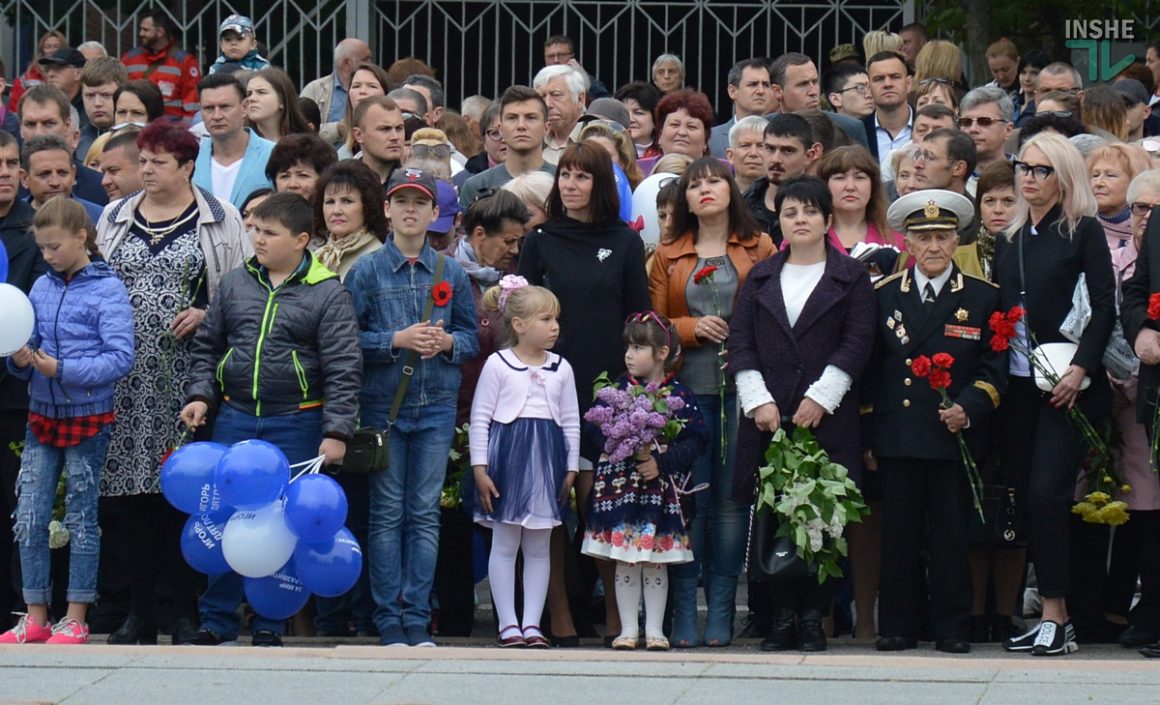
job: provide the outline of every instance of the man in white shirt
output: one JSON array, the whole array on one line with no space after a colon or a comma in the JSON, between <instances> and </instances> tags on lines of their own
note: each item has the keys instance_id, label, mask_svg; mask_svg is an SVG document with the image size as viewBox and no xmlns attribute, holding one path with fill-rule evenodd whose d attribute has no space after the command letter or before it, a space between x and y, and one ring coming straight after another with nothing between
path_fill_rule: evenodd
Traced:
<instances>
[{"instance_id":1,"label":"man in white shirt","mask_svg":"<svg viewBox=\"0 0 1160 705\"><path fill-rule=\"evenodd\" d=\"M579 118L584 114L587 101L588 78L580 70L568 65L545 66L538 72L533 80L533 87L543 99L548 108L547 131L544 138L543 158L550 163L555 164L564 150L578 138L580 129Z\"/></svg>"},{"instance_id":2,"label":"man in white shirt","mask_svg":"<svg viewBox=\"0 0 1160 705\"><path fill-rule=\"evenodd\" d=\"M911 140L914 117L907 98L911 85L904 57L897 52L880 52L868 59L867 68L871 95L875 108L874 112L863 119L869 139L870 151L879 161L880 167L884 169L888 166L890 152Z\"/></svg>"}]
</instances>

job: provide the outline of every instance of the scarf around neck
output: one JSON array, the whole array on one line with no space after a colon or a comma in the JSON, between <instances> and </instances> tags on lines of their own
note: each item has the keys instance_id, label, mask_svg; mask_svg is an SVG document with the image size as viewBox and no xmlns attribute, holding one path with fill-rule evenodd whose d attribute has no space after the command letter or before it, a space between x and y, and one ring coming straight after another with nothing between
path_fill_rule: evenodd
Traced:
<instances>
[{"instance_id":1,"label":"scarf around neck","mask_svg":"<svg viewBox=\"0 0 1160 705\"><path fill-rule=\"evenodd\" d=\"M354 232L337 239L328 236L327 242L316 250L315 254L318 259L327 269L337 273L344 257L348 254L364 247L378 239L364 227Z\"/></svg>"},{"instance_id":2,"label":"scarf around neck","mask_svg":"<svg viewBox=\"0 0 1160 705\"><path fill-rule=\"evenodd\" d=\"M454 256L471 278L478 281L482 290L498 283L503 274L500 270L484 266L479 263L473 248L465 236L458 243Z\"/></svg>"}]
</instances>

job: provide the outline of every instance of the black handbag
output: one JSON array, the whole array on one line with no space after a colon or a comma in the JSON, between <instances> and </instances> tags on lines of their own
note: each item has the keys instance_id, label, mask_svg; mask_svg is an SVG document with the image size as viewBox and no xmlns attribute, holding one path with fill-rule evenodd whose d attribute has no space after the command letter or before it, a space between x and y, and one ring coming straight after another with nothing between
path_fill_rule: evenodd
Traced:
<instances>
[{"instance_id":1,"label":"black handbag","mask_svg":"<svg viewBox=\"0 0 1160 705\"><path fill-rule=\"evenodd\" d=\"M809 565L798 555L797 548L790 536L777 536L779 523L775 514L768 510L758 511L755 506L751 511L751 529L748 562L748 574L750 579L760 582L771 581L789 581L817 575L817 564Z\"/></svg>"},{"instance_id":2,"label":"black handbag","mask_svg":"<svg viewBox=\"0 0 1160 705\"><path fill-rule=\"evenodd\" d=\"M354 474L370 474L386 471L389 467L389 444L390 430L397 418L408 387L419 357L417 352L411 350L405 360L402 370L402 379L395 395L385 428L363 427L356 430L353 438L348 442L346 454L342 466L342 471ZM434 304L434 288L441 282L445 263L445 256L439 253L432 283L432 291L427 298L423 313L422 319L430 321Z\"/></svg>"},{"instance_id":3,"label":"black handbag","mask_svg":"<svg viewBox=\"0 0 1160 705\"><path fill-rule=\"evenodd\" d=\"M969 545L974 548L987 548L994 549L1026 547L1026 535L1018 509L1015 490L1004 484L989 484L983 486L983 495L980 500L985 522L980 520L978 513L972 510L968 536Z\"/></svg>"}]
</instances>

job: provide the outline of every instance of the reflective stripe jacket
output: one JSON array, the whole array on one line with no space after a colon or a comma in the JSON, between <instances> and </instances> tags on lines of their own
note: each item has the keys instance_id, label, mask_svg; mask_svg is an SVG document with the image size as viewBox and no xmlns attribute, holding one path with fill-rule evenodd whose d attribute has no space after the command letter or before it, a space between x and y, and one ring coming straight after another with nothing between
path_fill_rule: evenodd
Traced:
<instances>
[{"instance_id":1,"label":"reflective stripe jacket","mask_svg":"<svg viewBox=\"0 0 1160 705\"><path fill-rule=\"evenodd\" d=\"M166 115L182 118L191 118L200 108L196 86L201 77L196 57L179 49L172 43L156 54L143 47L137 47L123 55L121 60L128 72L128 80L146 79L158 86L163 96Z\"/></svg>"}]
</instances>

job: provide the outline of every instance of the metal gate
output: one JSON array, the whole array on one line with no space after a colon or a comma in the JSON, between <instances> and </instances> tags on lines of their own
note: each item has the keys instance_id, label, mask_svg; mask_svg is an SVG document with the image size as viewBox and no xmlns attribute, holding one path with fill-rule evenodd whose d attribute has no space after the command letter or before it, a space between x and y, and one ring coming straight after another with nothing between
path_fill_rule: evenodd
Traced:
<instances>
[{"instance_id":1,"label":"metal gate","mask_svg":"<svg viewBox=\"0 0 1160 705\"><path fill-rule=\"evenodd\" d=\"M385 67L397 58L413 56L439 68L451 106L468 94L496 95L510 84L528 83L543 61L542 45L547 36L563 33L573 38L581 65L612 89L634 79L648 80L653 58L668 51L685 59L689 85L700 87L720 105L727 105L724 76L734 61L753 56L776 56L786 51L804 51L824 66L827 48L839 43L853 42L868 30L900 26L913 17L912 0L842 0L788 3L771 0L517 0L245 0L239 1L207 0L203 2L161 3L182 30L181 47L198 54L204 66L217 56L217 30L220 20L234 11L252 17L273 62L284 67L300 85L331 70L333 46L346 36L368 39ZM39 36L48 29L62 30L74 45L89 40L101 41L113 56L137 45L137 15L149 4L136 0L0 0L7 33L0 31L0 55L8 63L10 79L25 68Z\"/></svg>"}]
</instances>

